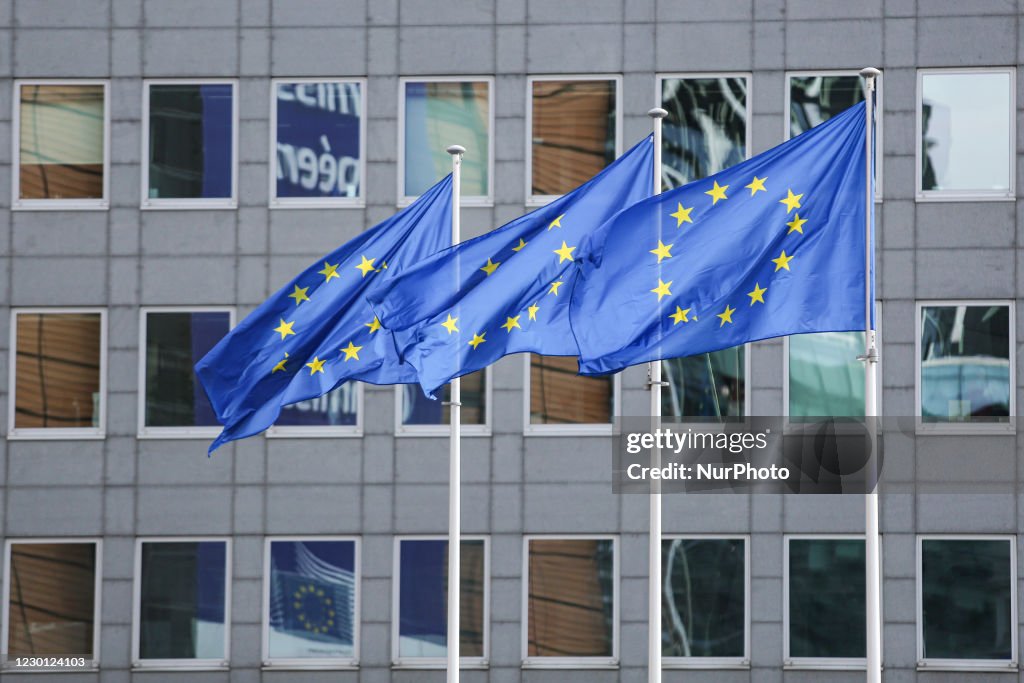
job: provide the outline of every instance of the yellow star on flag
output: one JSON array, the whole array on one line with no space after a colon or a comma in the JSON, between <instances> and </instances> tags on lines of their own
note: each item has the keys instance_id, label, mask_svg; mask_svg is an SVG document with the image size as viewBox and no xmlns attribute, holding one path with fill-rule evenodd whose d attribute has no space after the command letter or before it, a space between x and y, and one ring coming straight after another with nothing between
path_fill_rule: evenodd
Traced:
<instances>
[{"instance_id":1,"label":"yellow star on flag","mask_svg":"<svg viewBox=\"0 0 1024 683\"><path fill-rule=\"evenodd\" d=\"M375 269L373 264L376 259L368 259L364 256L361 256L361 263L354 268L361 270L363 278L370 272L373 272Z\"/></svg>"},{"instance_id":2,"label":"yellow star on flag","mask_svg":"<svg viewBox=\"0 0 1024 683\"><path fill-rule=\"evenodd\" d=\"M766 192L766 189L764 183L767 177L763 178L759 178L755 175L751 183L744 187L751 190L751 195L749 196L754 196L758 191L762 191Z\"/></svg>"},{"instance_id":3,"label":"yellow star on flag","mask_svg":"<svg viewBox=\"0 0 1024 683\"><path fill-rule=\"evenodd\" d=\"M735 308L730 307L728 303L724 312L720 314L715 315L721 319L720 327L727 323L733 323L731 316L735 311Z\"/></svg>"},{"instance_id":4,"label":"yellow star on flag","mask_svg":"<svg viewBox=\"0 0 1024 683\"><path fill-rule=\"evenodd\" d=\"M317 273L325 276L325 282L329 282L331 278L340 278L340 275L338 275L337 270L340 264L330 264L325 261L324 264L324 268Z\"/></svg>"},{"instance_id":5,"label":"yellow star on flag","mask_svg":"<svg viewBox=\"0 0 1024 683\"><path fill-rule=\"evenodd\" d=\"M298 305L303 301L309 301L309 298L307 294L309 287L301 288L296 284L293 292L287 296L295 300L296 305Z\"/></svg>"},{"instance_id":6,"label":"yellow star on flag","mask_svg":"<svg viewBox=\"0 0 1024 683\"><path fill-rule=\"evenodd\" d=\"M500 264L500 262L492 262L492 259L488 258L487 263L480 270L484 271L488 276L494 273Z\"/></svg>"},{"instance_id":7,"label":"yellow star on flag","mask_svg":"<svg viewBox=\"0 0 1024 683\"><path fill-rule=\"evenodd\" d=\"M281 335L281 340L284 340L287 336L296 334L293 330L294 321L290 322L285 322L282 317L280 320L280 325L273 330Z\"/></svg>"},{"instance_id":8,"label":"yellow star on flag","mask_svg":"<svg viewBox=\"0 0 1024 683\"><path fill-rule=\"evenodd\" d=\"M539 304L535 303L528 307L528 319L534 321L536 320L536 315L539 310Z\"/></svg>"},{"instance_id":9,"label":"yellow star on flag","mask_svg":"<svg viewBox=\"0 0 1024 683\"><path fill-rule=\"evenodd\" d=\"M648 251L658 257L658 263L661 263L664 258L671 258L672 256L670 251L673 245L672 244L666 245L659 239L658 242L658 247Z\"/></svg>"},{"instance_id":10,"label":"yellow star on flag","mask_svg":"<svg viewBox=\"0 0 1024 683\"><path fill-rule=\"evenodd\" d=\"M518 315L514 317L507 317L506 322L501 326L506 329L509 334L513 328L517 328L522 329L519 323L520 316L522 315Z\"/></svg>"},{"instance_id":11,"label":"yellow star on flag","mask_svg":"<svg viewBox=\"0 0 1024 683\"><path fill-rule=\"evenodd\" d=\"M310 375L312 376L318 372L323 374L323 366L325 362L324 360L320 360L316 355L310 363L305 364L305 366L310 368Z\"/></svg>"},{"instance_id":12,"label":"yellow star on flag","mask_svg":"<svg viewBox=\"0 0 1024 683\"><path fill-rule=\"evenodd\" d=\"M556 227L561 228L560 220L564 217L565 214L561 214L550 223L548 227L549 231Z\"/></svg>"},{"instance_id":13,"label":"yellow star on flag","mask_svg":"<svg viewBox=\"0 0 1024 683\"><path fill-rule=\"evenodd\" d=\"M798 212L796 213L793 220L785 224L789 227L787 235L795 231L803 234L803 224L808 221L805 219L801 219Z\"/></svg>"},{"instance_id":14,"label":"yellow star on flag","mask_svg":"<svg viewBox=\"0 0 1024 683\"><path fill-rule=\"evenodd\" d=\"M804 194L794 195L791 189L788 189L788 195L786 198L779 200L779 203L785 204L787 208L787 214L797 208L801 208L800 200Z\"/></svg>"},{"instance_id":15,"label":"yellow star on flag","mask_svg":"<svg viewBox=\"0 0 1024 683\"><path fill-rule=\"evenodd\" d=\"M683 322L689 322L688 315L690 308L684 309L677 305L676 307L676 311L668 316L674 321L674 325Z\"/></svg>"},{"instance_id":16,"label":"yellow star on flag","mask_svg":"<svg viewBox=\"0 0 1024 683\"><path fill-rule=\"evenodd\" d=\"M355 346L352 341L349 341L348 346L339 350L345 354L344 362L346 362L351 359L359 360L358 352L364 347L360 346Z\"/></svg>"},{"instance_id":17,"label":"yellow star on flag","mask_svg":"<svg viewBox=\"0 0 1024 683\"><path fill-rule=\"evenodd\" d=\"M458 318L453 316L449 313L447 316L447 320L441 323L444 328L448 330L449 335L460 330L458 328L456 325Z\"/></svg>"},{"instance_id":18,"label":"yellow star on flag","mask_svg":"<svg viewBox=\"0 0 1024 683\"><path fill-rule=\"evenodd\" d=\"M669 215L677 219L677 228L681 226L684 222L693 224L690 214L694 207L684 208L681 203L677 203L677 211Z\"/></svg>"},{"instance_id":19,"label":"yellow star on flag","mask_svg":"<svg viewBox=\"0 0 1024 683\"><path fill-rule=\"evenodd\" d=\"M785 269L791 271L789 265L789 261L792 260L793 256L787 256L784 250L783 250L779 258L770 260L777 265L776 266L775 272L777 272L781 269Z\"/></svg>"},{"instance_id":20,"label":"yellow star on flag","mask_svg":"<svg viewBox=\"0 0 1024 683\"><path fill-rule=\"evenodd\" d=\"M548 293L557 296L559 287L563 284L563 281L556 281L551 283L550 288Z\"/></svg>"},{"instance_id":21,"label":"yellow star on flag","mask_svg":"<svg viewBox=\"0 0 1024 683\"><path fill-rule=\"evenodd\" d=\"M474 334L472 339L468 343L474 350L481 344L485 342L485 336L486 332L482 333Z\"/></svg>"},{"instance_id":22,"label":"yellow star on flag","mask_svg":"<svg viewBox=\"0 0 1024 683\"><path fill-rule=\"evenodd\" d=\"M659 277L658 282L658 286L650 291L658 295L658 301L660 302L663 297L666 296L671 295L670 287L672 283L672 281L665 283Z\"/></svg>"},{"instance_id":23,"label":"yellow star on flag","mask_svg":"<svg viewBox=\"0 0 1024 683\"><path fill-rule=\"evenodd\" d=\"M283 359L276 364L272 370L272 374L273 374L279 371L286 371L286 363L290 355L286 352Z\"/></svg>"},{"instance_id":24,"label":"yellow star on flag","mask_svg":"<svg viewBox=\"0 0 1024 683\"><path fill-rule=\"evenodd\" d=\"M375 316L373 320L370 323L366 323L363 325L368 327L371 334L382 328L379 319Z\"/></svg>"},{"instance_id":25,"label":"yellow star on flag","mask_svg":"<svg viewBox=\"0 0 1024 683\"><path fill-rule=\"evenodd\" d=\"M519 244L515 246L511 247L514 252L518 252L525 247L527 243L521 238L519 240Z\"/></svg>"},{"instance_id":26,"label":"yellow star on flag","mask_svg":"<svg viewBox=\"0 0 1024 683\"><path fill-rule=\"evenodd\" d=\"M375 269L375 272L379 273L388 268L388 265L386 261L382 261L382 262L381 266Z\"/></svg>"},{"instance_id":27,"label":"yellow star on flag","mask_svg":"<svg viewBox=\"0 0 1024 683\"><path fill-rule=\"evenodd\" d=\"M714 206L718 201L727 199L726 192L729 186L727 185L721 186L715 181L712 189L704 193L712 197Z\"/></svg>"},{"instance_id":28,"label":"yellow star on flag","mask_svg":"<svg viewBox=\"0 0 1024 683\"><path fill-rule=\"evenodd\" d=\"M562 243L562 247L553 251L560 256L559 263L566 261L573 261L572 253L576 247L569 247L564 240Z\"/></svg>"},{"instance_id":29,"label":"yellow star on flag","mask_svg":"<svg viewBox=\"0 0 1024 683\"><path fill-rule=\"evenodd\" d=\"M764 293L766 292L767 288L760 288L759 283L755 283L755 287L753 291L747 294L751 299L750 305L752 306L755 302L765 303L763 297Z\"/></svg>"}]
</instances>

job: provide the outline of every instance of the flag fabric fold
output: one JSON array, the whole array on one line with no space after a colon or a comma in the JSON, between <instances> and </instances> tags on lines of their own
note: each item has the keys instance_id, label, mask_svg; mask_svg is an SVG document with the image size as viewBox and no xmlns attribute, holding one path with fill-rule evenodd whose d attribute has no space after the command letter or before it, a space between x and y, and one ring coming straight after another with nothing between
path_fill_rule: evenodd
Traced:
<instances>
[{"instance_id":1,"label":"flag fabric fold","mask_svg":"<svg viewBox=\"0 0 1024 683\"><path fill-rule=\"evenodd\" d=\"M580 373L603 374L648 361L710 352L761 339L803 333L865 329L865 112L863 102L794 139L717 174L639 202L592 232L579 246L581 275L572 294L569 320L580 351Z\"/></svg>"},{"instance_id":2,"label":"flag fabric fold","mask_svg":"<svg viewBox=\"0 0 1024 683\"><path fill-rule=\"evenodd\" d=\"M568 304L578 271L575 266L576 250L585 236L617 212L650 195L653 171L653 139L650 135L585 184L549 204L488 233L447 249L388 279L367 297L401 357L415 368L421 385L429 397L451 379L483 368L507 354L527 352L549 355L575 356L579 353L569 325Z\"/></svg>"},{"instance_id":3,"label":"flag fabric fold","mask_svg":"<svg viewBox=\"0 0 1024 683\"><path fill-rule=\"evenodd\" d=\"M374 343L382 329L365 298L387 272L409 265L451 245L451 214L452 180L450 174L407 208L318 260L257 308L196 364L195 370L224 429L208 449L210 453L224 443L259 433L273 425L283 406L320 396L351 379L378 384L415 383L415 369L401 363L392 345Z\"/></svg>"}]
</instances>

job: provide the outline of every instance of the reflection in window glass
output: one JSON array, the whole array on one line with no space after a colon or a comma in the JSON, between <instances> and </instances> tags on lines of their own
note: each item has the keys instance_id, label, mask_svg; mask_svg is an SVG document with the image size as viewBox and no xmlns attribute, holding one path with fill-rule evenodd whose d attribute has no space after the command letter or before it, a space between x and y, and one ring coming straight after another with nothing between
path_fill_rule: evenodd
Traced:
<instances>
[{"instance_id":1,"label":"reflection in window glass","mask_svg":"<svg viewBox=\"0 0 1024 683\"><path fill-rule=\"evenodd\" d=\"M612 420L614 386L612 377L587 377L578 375L578 360L573 357L542 356L531 354L530 377L530 424L607 424Z\"/></svg>"},{"instance_id":2,"label":"reflection in window glass","mask_svg":"<svg viewBox=\"0 0 1024 683\"><path fill-rule=\"evenodd\" d=\"M99 199L103 197L105 144L104 133L104 85L44 85L20 85L19 98L19 199Z\"/></svg>"},{"instance_id":3,"label":"reflection in window glass","mask_svg":"<svg viewBox=\"0 0 1024 683\"><path fill-rule=\"evenodd\" d=\"M153 84L149 85L149 103L148 198L155 199L231 198L232 194L233 101L234 89L232 84Z\"/></svg>"},{"instance_id":4,"label":"reflection in window glass","mask_svg":"<svg viewBox=\"0 0 1024 683\"><path fill-rule=\"evenodd\" d=\"M225 637L226 542L144 542L141 546L141 558L139 632L139 655L141 659L224 659Z\"/></svg>"},{"instance_id":5,"label":"reflection in window glass","mask_svg":"<svg viewBox=\"0 0 1024 683\"><path fill-rule=\"evenodd\" d=\"M1010 135L1013 106L1011 99L1011 73L979 73L924 73L921 79L921 122L922 146L921 189L927 191L969 191L1006 193L1010 191L1010 174L1014 145Z\"/></svg>"},{"instance_id":6,"label":"reflection in window glass","mask_svg":"<svg viewBox=\"0 0 1024 683\"><path fill-rule=\"evenodd\" d=\"M307 427L352 426L357 425L358 400L358 383L349 381L321 396L296 403L284 406L274 424L278 427Z\"/></svg>"},{"instance_id":7,"label":"reflection in window glass","mask_svg":"<svg viewBox=\"0 0 1024 683\"><path fill-rule=\"evenodd\" d=\"M746 131L748 111L747 97L748 87L747 79L743 77L719 77L715 78L667 78L662 80L662 105L669 113L664 123L662 176L664 189L673 188L709 176L744 160L747 155Z\"/></svg>"},{"instance_id":8,"label":"reflection in window glass","mask_svg":"<svg viewBox=\"0 0 1024 683\"><path fill-rule=\"evenodd\" d=\"M97 313L19 313L16 317L16 367L15 428L99 428L101 368L101 315Z\"/></svg>"},{"instance_id":9,"label":"reflection in window glass","mask_svg":"<svg viewBox=\"0 0 1024 683\"><path fill-rule=\"evenodd\" d=\"M1012 641L1016 636L1012 616L1012 593L1016 590L1011 581L1011 564L1014 560L1010 540L949 540L923 539L921 551L921 582L922 626L924 657L929 659L1008 660L1012 658Z\"/></svg>"},{"instance_id":10,"label":"reflection in window glass","mask_svg":"<svg viewBox=\"0 0 1024 683\"><path fill-rule=\"evenodd\" d=\"M357 82L324 81L318 82L278 83L276 87L276 197L320 198L325 197L359 197L360 193L361 84Z\"/></svg>"},{"instance_id":11,"label":"reflection in window glass","mask_svg":"<svg viewBox=\"0 0 1024 683\"><path fill-rule=\"evenodd\" d=\"M425 396L419 385L402 385L402 424L407 426L426 425L448 425L450 420L450 412L447 403L450 399L450 385L445 384L437 401ZM481 370L461 377L462 424L467 425L482 425L486 423L486 372Z\"/></svg>"},{"instance_id":12,"label":"reflection in window glass","mask_svg":"<svg viewBox=\"0 0 1024 683\"><path fill-rule=\"evenodd\" d=\"M355 541L279 541L270 542L270 576L268 655L271 659L353 657L355 620Z\"/></svg>"},{"instance_id":13,"label":"reflection in window glass","mask_svg":"<svg viewBox=\"0 0 1024 683\"><path fill-rule=\"evenodd\" d=\"M921 353L920 386L922 420L932 422L1006 422L1010 413L1010 348L1009 307L1005 305L923 306L921 313Z\"/></svg>"},{"instance_id":14,"label":"reflection in window glass","mask_svg":"<svg viewBox=\"0 0 1024 683\"><path fill-rule=\"evenodd\" d=\"M744 541L740 539L676 539L662 541L662 556L665 585L663 591L663 612L665 628L663 632L663 655L667 657L743 657L745 653L745 560Z\"/></svg>"},{"instance_id":15,"label":"reflection in window glass","mask_svg":"<svg viewBox=\"0 0 1024 683\"><path fill-rule=\"evenodd\" d=\"M215 426L219 424L204 390L195 379L193 367L230 329L230 314L226 311L212 312L148 312L146 316L145 425L149 427L170 427Z\"/></svg>"},{"instance_id":16,"label":"reflection in window glass","mask_svg":"<svg viewBox=\"0 0 1024 683\"><path fill-rule=\"evenodd\" d=\"M616 84L615 80L557 81L542 80L532 82L532 118L531 143L532 167L531 192L535 195L561 195L574 189L598 173L616 158Z\"/></svg>"},{"instance_id":17,"label":"reflection in window glass","mask_svg":"<svg viewBox=\"0 0 1024 683\"><path fill-rule=\"evenodd\" d=\"M864 658L866 653L865 622L865 549L863 539L790 539L788 544L789 560L789 657Z\"/></svg>"},{"instance_id":18,"label":"reflection in window glass","mask_svg":"<svg viewBox=\"0 0 1024 683\"><path fill-rule=\"evenodd\" d=\"M529 543L527 625L527 654L531 657L609 657L613 655L614 583L613 540L547 539L531 539Z\"/></svg>"},{"instance_id":19,"label":"reflection in window glass","mask_svg":"<svg viewBox=\"0 0 1024 683\"><path fill-rule=\"evenodd\" d=\"M10 656L45 655L93 655L97 553L95 543L13 543L10 550L10 574L8 578L8 639L5 652Z\"/></svg>"},{"instance_id":20,"label":"reflection in window glass","mask_svg":"<svg viewBox=\"0 0 1024 683\"><path fill-rule=\"evenodd\" d=\"M789 414L790 418L815 417L864 417L864 369L862 361L857 360L857 356L864 354L864 334L860 332L831 332L812 334L800 334L789 337Z\"/></svg>"},{"instance_id":21,"label":"reflection in window glass","mask_svg":"<svg viewBox=\"0 0 1024 683\"><path fill-rule=\"evenodd\" d=\"M447 653L447 540L402 540L400 547L399 643L399 658L445 657ZM461 543L460 657L483 657L484 629L484 543L481 539Z\"/></svg>"},{"instance_id":22,"label":"reflection in window glass","mask_svg":"<svg viewBox=\"0 0 1024 683\"><path fill-rule=\"evenodd\" d=\"M480 81L460 82L405 82L404 195L410 197L418 196L451 171L451 157L445 150L450 144L461 144L468 149L462 164L462 191L464 196L487 196L489 181L489 83Z\"/></svg>"},{"instance_id":23,"label":"reflection in window glass","mask_svg":"<svg viewBox=\"0 0 1024 683\"><path fill-rule=\"evenodd\" d=\"M745 397L745 346L739 346L719 351L662 361L662 380L668 383L662 394L662 414L667 417L730 417L743 416Z\"/></svg>"},{"instance_id":24,"label":"reflection in window glass","mask_svg":"<svg viewBox=\"0 0 1024 683\"><path fill-rule=\"evenodd\" d=\"M836 75L830 76L809 75L805 76L791 76L789 80L790 100L790 136L794 137L828 120L864 100L863 83L859 75Z\"/></svg>"}]
</instances>

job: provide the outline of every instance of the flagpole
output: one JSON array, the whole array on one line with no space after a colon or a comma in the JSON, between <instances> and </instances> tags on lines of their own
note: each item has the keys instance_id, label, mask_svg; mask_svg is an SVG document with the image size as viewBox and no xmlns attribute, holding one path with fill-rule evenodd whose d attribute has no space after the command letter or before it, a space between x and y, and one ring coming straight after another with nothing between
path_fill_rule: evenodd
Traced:
<instances>
[{"instance_id":1,"label":"flagpole","mask_svg":"<svg viewBox=\"0 0 1024 683\"><path fill-rule=\"evenodd\" d=\"M662 513L660 481L652 481L652 485L659 488L649 493L649 562L648 683L661 683L662 677L662 560L661 552ZM668 112L661 108L653 108L647 113L652 119L654 131L653 185L652 195L661 194L661 169L662 123ZM661 390L663 385L661 360L649 363L650 411L652 422L661 417ZM660 467L660 449L652 449L652 467ZM656 230L660 238L660 225L655 224Z\"/></svg>"},{"instance_id":2,"label":"flagpole","mask_svg":"<svg viewBox=\"0 0 1024 683\"><path fill-rule=\"evenodd\" d=\"M460 641L461 545L461 455L460 449L461 429L461 379L457 377L450 381L450 439L449 494L448 571L447 639L447 683L460 683ZM452 245L458 244L460 239L461 163L465 148L458 145L451 145L446 150L452 157Z\"/></svg>"},{"instance_id":3,"label":"flagpole","mask_svg":"<svg viewBox=\"0 0 1024 683\"><path fill-rule=\"evenodd\" d=\"M874 330L871 323L873 306L871 269L874 246L872 238L872 218L874 209L873 174L873 108L876 79L881 71L870 67L859 71L865 82L866 118L866 152L865 235L865 352L863 359L865 366L865 415L873 458L869 460L877 473L877 373L878 355ZM865 495L866 623L866 683L881 683L881 647L882 639L879 509L876 477L872 476L875 487Z\"/></svg>"}]
</instances>

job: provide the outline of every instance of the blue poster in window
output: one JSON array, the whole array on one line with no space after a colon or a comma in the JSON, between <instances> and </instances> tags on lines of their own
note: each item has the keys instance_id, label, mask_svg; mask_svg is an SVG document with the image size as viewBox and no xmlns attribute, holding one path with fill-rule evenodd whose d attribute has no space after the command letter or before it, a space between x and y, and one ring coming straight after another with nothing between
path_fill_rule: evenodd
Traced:
<instances>
[{"instance_id":1,"label":"blue poster in window","mask_svg":"<svg viewBox=\"0 0 1024 683\"><path fill-rule=\"evenodd\" d=\"M360 137L361 85L353 82L278 83L276 93L276 158L277 162L276 189L278 198L358 197L360 193Z\"/></svg>"}]
</instances>

